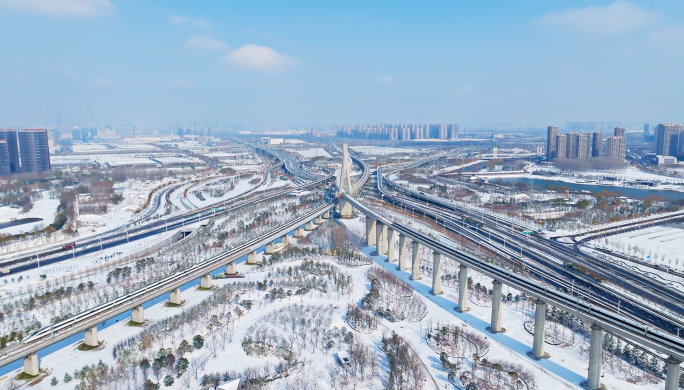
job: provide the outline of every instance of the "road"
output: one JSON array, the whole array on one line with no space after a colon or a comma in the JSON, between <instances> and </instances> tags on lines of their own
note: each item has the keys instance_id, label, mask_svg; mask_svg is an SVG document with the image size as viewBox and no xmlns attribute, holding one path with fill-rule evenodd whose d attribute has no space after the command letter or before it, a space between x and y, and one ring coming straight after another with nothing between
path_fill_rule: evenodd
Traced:
<instances>
[{"instance_id":1,"label":"road","mask_svg":"<svg viewBox=\"0 0 684 390\"><path fill-rule=\"evenodd\" d=\"M116 299L54 324L42 328L19 343L1 350L0 355L0 366L6 365L57 342L95 326L107 319L136 308L144 303L176 289L234 261L277 239L314 219L332 208L334 204L327 204L317 208L303 216L263 235L197 264L183 271L167 277Z\"/></svg>"},{"instance_id":2,"label":"road","mask_svg":"<svg viewBox=\"0 0 684 390\"><path fill-rule=\"evenodd\" d=\"M178 215L163 219L145 223L141 222L131 227L127 225L123 228L118 228L109 233L94 237L87 238L78 242L76 247L70 251L63 251L60 244L37 253L23 254L17 257L0 261L0 268L7 269L14 273L44 265L51 264L102 250L162 233L171 229L181 228L188 224L205 220L211 217L233 211L237 208L256 201L260 201L283 195L291 191L322 183L333 178L333 174L322 177L317 175L317 181L304 184L294 187L276 190L257 191L258 186L236 198L220 202L220 206L213 205L182 213ZM279 164L269 168L264 174L266 178L271 170L278 168ZM263 179L261 185L267 180Z\"/></svg>"},{"instance_id":3,"label":"road","mask_svg":"<svg viewBox=\"0 0 684 390\"><path fill-rule=\"evenodd\" d=\"M526 267L532 274L554 286L575 294L581 294L584 289L584 299L615 311L619 307L620 312L645 321L652 326L658 327L676 335L678 328L684 328L680 316L656 312L648 304L627 296L607 287L588 276L575 272L564 265L565 261L586 264L593 269L597 268L592 258L556 242L535 236L523 236L516 223L496 218L488 214L414 191L408 190L393 183L391 187L400 189L401 195L391 193L382 185L387 182L386 177L381 176L379 182L380 190L385 200L408 209L413 209L436 220L448 230L461 235L480 245L491 246L490 250L509 257L514 253L522 253L523 261L534 261ZM682 312L680 292L670 288L666 290L656 288L657 282L636 272L635 280L629 279L633 272L610 263L609 267L598 270L602 275L620 271L621 276L609 279L622 288L626 288L648 299L659 301L678 313ZM640 284L645 283L647 288Z\"/></svg>"},{"instance_id":4,"label":"road","mask_svg":"<svg viewBox=\"0 0 684 390\"><path fill-rule=\"evenodd\" d=\"M335 206L337 200L333 199L328 203L321 206L301 217L252 240L199 263L187 269L87 311L54 324L42 328L19 343L11 346L0 351L0 366L6 365L57 342L97 325L105 320L116 316L199 278L246 255L294 230L330 210ZM364 185L370 175L368 166L360 160L352 158L364 172L360 180L354 184L357 189ZM308 183L298 187L303 187L328 181L333 175L318 177L314 183ZM252 199L242 203L239 207L247 203L252 204ZM294 189L282 190L288 192Z\"/></svg>"}]
</instances>

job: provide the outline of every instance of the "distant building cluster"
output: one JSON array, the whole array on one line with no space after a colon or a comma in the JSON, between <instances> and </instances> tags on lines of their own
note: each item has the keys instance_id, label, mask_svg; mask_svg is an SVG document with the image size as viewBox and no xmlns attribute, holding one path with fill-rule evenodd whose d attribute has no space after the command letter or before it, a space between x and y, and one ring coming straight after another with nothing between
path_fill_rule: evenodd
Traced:
<instances>
[{"instance_id":1,"label":"distant building cluster","mask_svg":"<svg viewBox=\"0 0 684 390\"><path fill-rule=\"evenodd\" d=\"M549 126L547 130L547 145L546 152L547 162L557 158L566 159L582 159L604 157L603 149L604 133L596 131L591 133L587 132L570 132L566 134L558 134L558 128L555 126ZM613 131L613 136L607 137L606 142L605 157L612 159L621 160L625 158L626 150L626 144L625 129L620 127L615 127Z\"/></svg>"},{"instance_id":2,"label":"distant building cluster","mask_svg":"<svg viewBox=\"0 0 684 390\"><path fill-rule=\"evenodd\" d=\"M424 139L455 140L459 139L460 128L458 124L368 124L362 125L337 125L337 136L341 138L375 139L388 140L420 140Z\"/></svg>"},{"instance_id":3,"label":"distant building cluster","mask_svg":"<svg viewBox=\"0 0 684 390\"><path fill-rule=\"evenodd\" d=\"M98 129L93 127L91 128L84 128L74 127L72 130L72 141L77 141L88 142L98 135ZM57 139L59 138L54 138Z\"/></svg>"},{"instance_id":4,"label":"distant building cluster","mask_svg":"<svg viewBox=\"0 0 684 390\"><path fill-rule=\"evenodd\" d=\"M183 137L186 135L190 135L202 137L212 137L213 135L213 129L211 128L178 128L177 130L177 134L179 137Z\"/></svg>"},{"instance_id":5,"label":"distant building cluster","mask_svg":"<svg viewBox=\"0 0 684 390\"><path fill-rule=\"evenodd\" d=\"M665 156L670 156L679 157L684 156L684 129L684 125L673 123L661 123L654 127L653 142L653 150L656 155Z\"/></svg>"},{"instance_id":6,"label":"distant building cluster","mask_svg":"<svg viewBox=\"0 0 684 390\"><path fill-rule=\"evenodd\" d=\"M7 176L11 174L43 171L51 169L47 130L43 129L27 129L23 130L5 129L0 129L0 176Z\"/></svg>"}]
</instances>

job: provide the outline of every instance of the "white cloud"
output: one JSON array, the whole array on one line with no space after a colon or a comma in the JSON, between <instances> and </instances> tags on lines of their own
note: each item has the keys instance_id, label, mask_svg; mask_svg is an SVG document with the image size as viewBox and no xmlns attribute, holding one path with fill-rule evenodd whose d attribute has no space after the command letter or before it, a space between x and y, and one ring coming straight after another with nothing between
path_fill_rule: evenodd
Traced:
<instances>
[{"instance_id":1,"label":"white cloud","mask_svg":"<svg viewBox=\"0 0 684 390\"><path fill-rule=\"evenodd\" d=\"M168 20L173 24L180 27L189 27L198 28L213 27L213 23L204 19L187 17L185 16L171 15Z\"/></svg>"},{"instance_id":2,"label":"white cloud","mask_svg":"<svg viewBox=\"0 0 684 390\"><path fill-rule=\"evenodd\" d=\"M652 42L670 44L680 44L684 45L684 25L672 28L659 30L653 32L649 38Z\"/></svg>"},{"instance_id":3,"label":"white cloud","mask_svg":"<svg viewBox=\"0 0 684 390\"><path fill-rule=\"evenodd\" d=\"M537 20L537 23L547 26L564 28L581 31L588 34L615 35L631 31L638 30L652 23L658 19L659 13L645 9L635 4L628 2L619 0L605 7L593 6L581 9L571 9L567 11L558 13L551 13Z\"/></svg>"},{"instance_id":4,"label":"white cloud","mask_svg":"<svg viewBox=\"0 0 684 390\"><path fill-rule=\"evenodd\" d=\"M394 79L388 76L384 76L386 77L381 77L376 80L377 82L390 85L390 84L394 84Z\"/></svg>"},{"instance_id":5,"label":"white cloud","mask_svg":"<svg viewBox=\"0 0 684 390\"><path fill-rule=\"evenodd\" d=\"M93 86L107 86L113 84L113 81L109 79L100 77L95 77L87 80L86 81L87 84Z\"/></svg>"},{"instance_id":6,"label":"white cloud","mask_svg":"<svg viewBox=\"0 0 684 390\"><path fill-rule=\"evenodd\" d=\"M652 33L649 37L649 41L652 46L661 50L672 53L680 53L684 52L684 25L680 26L657 30Z\"/></svg>"},{"instance_id":7,"label":"white cloud","mask_svg":"<svg viewBox=\"0 0 684 390\"><path fill-rule=\"evenodd\" d=\"M114 7L109 0L0 0L0 7L11 9L17 11L42 14L54 16L91 18L108 15L114 12Z\"/></svg>"},{"instance_id":8,"label":"white cloud","mask_svg":"<svg viewBox=\"0 0 684 390\"><path fill-rule=\"evenodd\" d=\"M224 57L223 61L228 64L247 70L263 72L281 72L293 69L293 68L304 63L294 58L277 52L273 49L268 47L250 44L239 48L233 51Z\"/></svg>"},{"instance_id":9,"label":"white cloud","mask_svg":"<svg viewBox=\"0 0 684 390\"><path fill-rule=\"evenodd\" d=\"M228 51L229 47L222 41L207 37L199 36L194 36L185 43L184 48L189 49L207 51Z\"/></svg>"}]
</instances>

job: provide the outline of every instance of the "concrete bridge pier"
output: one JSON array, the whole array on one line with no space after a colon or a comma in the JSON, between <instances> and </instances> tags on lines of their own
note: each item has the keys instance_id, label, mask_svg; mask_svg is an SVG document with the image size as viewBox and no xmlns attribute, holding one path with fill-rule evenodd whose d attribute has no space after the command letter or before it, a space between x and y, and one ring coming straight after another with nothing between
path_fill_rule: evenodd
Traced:
<instances>
[{"instance_id":1,"label":"concrete bridge pier","mask_svg":"<svg viewBox=\"0 0 684 390\"><path fill-rule=\"evenodd\" d=\"M31 376L36 376L40 374L39 365L39 359L37 353L33 353L24 358L24 373Z\"/></svg>"},{"instance_id":2,"label":"concrete bridge pier","mask_svg":"<svg viewBox=\"0 0 684 390\"><path fill-rule=\"evenodd\" d=\"M422 279L420 275L420 269L419 246L419 242L413 240L412 245L412 275L411 280L418 280Z\"/></svg>"},{"instance_id":3,"label":"concrete bridge pier","mask_svg":"<svg viewBox=\"0 0 684 390\"><path fill-rule=\"evenodd\" d=\"M381 250L380 254L384 255L387 255L388 247L388 226L383 224L382 225L382 238L380 242Z\"/></svg>"},{"instance_id":4,"label":"concrete bridge pier","mask_svg":"<svg viewBox=\"0 0 684 390\"><path fill-rule=\"evenodd\" d=\"M602 353L602 349L603 329L595 323L591 327L591 333L589 355L588 377L587 382L587 387L590 389L599 389L601 385L600 379L601 377Z\"/></svg>"},{"instance_id":5,"label":"concrete bridge pier","mask_svg":"<svg viewBox=\"0 0 684 390\"><path fill-rule=\"evenodd\" d=\"M270 255L275 253L275 242L274 242L267 244L267 245L265 249L265 254Z\"/></svg>"},{"instance_id":6,"label":"concrete bridge pier","mask_svg":"<svg viewBox=\"0 0 684 390\"><path fill-rule=\"evenodd\" d=\"M545 320L547 308L547 304L539 299L535 301L536 306L535 315L534 335L533 342L533 358L538 359L545 358L544 346L545 340Z\"/></svg>"},{"instance_id":7,"label":"concrete bridge pier","mask_svg":"<svg viewBox=\"0 0 684 390\"><path fill-rule=\"evenodd\" d=\"M180 288L177 288L171 292L170 295L169 302L172 304L177 305L181 305L182 303L181 292Z\"/></svg>"},{"instance_id":8,"label":"concrete bridge pier","mask_svg":"<svg viewBox=\"0 0 684 390\"><path fill-rule=\"evenodd\" d=\"M248 257L247 264L252 265L254 265L258 263L257 258L257 254L256 250L252 252L248 255Z\"/></svg>"},{"instance_id":9,"label":"concrete bridge pier","mask_svg":"<svg viewBox=\"0 0 684 390\"><path fill-rule=\"evenodd\" d=\"M680 375L680 361L671 356L665 360L666 366L666 375L665 390L678 390L678 387Z\"/></svg>"},{"instance_id":10,"label":"concrete bridge pier","mask_svg":"<svg viewBox=\"0 0 684 390\"><path fill-rule=\"evenodd\" d=\"M301 227L299 227L294 231L293 236L295 238L302 238L304 235Z\"/></svg>"},{"instance_id":11,"label":"concrete bridge pier","mask_svg":"<svg viewBox=\"0 0 684 390\"><path fill-rule=\"evenodd\" d=\"M282 238L281 236L281 243L286 244L290 243L289 242L289 237L286 233Z\"/></svg>"},{"instance_id":12,"label":"concrete bridge pier","mask_svg":"<svg viewBox=\"0 0 684 390\"><path fill-rule=\"evenodd\" d=\"M135 323L143 323L145 322L144 311L142 306L139 306L132 310L131 320Z\"/></svg>"},{"instance_id":13,"label":"concrete bridge pier","mask_svg":"<svg viewBox=\"0 0 684 390\"><path fill-rule=\"evenodd\" d=\"M442 275L441 266L441 254L435 251L433 254L433 276L432 287L433 291L432 291L434 295L438 295L442 294L442 283L441 279Z\"/></svg>"},{"instance_id":14,"label":"concrete bridge pier","mask_svg":"<svg viewBox=\"0 0 684 390\"><path fill-rule=\"evenodd\" d=\"M351 203L350 203L345 200L340 200L339 205L341 218L345 219L349 219L353 217L353 209Z\"/></svg>"},{"instance_id":15,"label":"concrete bridge pier","mask_svg":"<svg viewBox=\"0 0 684 390\"><path fill-rule=\"evenodd\" d=\"M84 342L86 346L95 347L99 346L98 334L96 326L86 330L85 334L85 338Z\"/></svg>"},{"instance_id":16,"label":"concrete bridge pier","mask_svg":"<svg viewBox=\"0 0 684 390\"><path fill-rule=\"evenodd\" d=\"M395 260L395 238L394 229L390 228L388 228L387 233L387 240L388 244L387 251L388 261L390 262L394 262Z\"/></svg>"},{"instance_id":17,"label":"concrete bridge pier","mask_svg":"<svg viewBox=\"0 0 684 390\"><path fill-rule=\"evenodd\" d=\"M200 281L200 287L206 289L210 289L212 286L212 281L211 276L212 275L208 274L204 276L203 276Z\"/></svg>"},{"instance_id":18,"label":"concrete bridge pier","mask_svg":"<svg viewBox=\"0 0 684 390\"><path fill-rule=\"evenodd\" d=\"M330 212L328 211L326 211L322 216L323 219L329 219L330 217Z\"/></svg>"},{"instance_id":19,"label":"concrete bridge pier","mask_svg":"<svg viewBox=\"0 0 684 390\"><path fill-rule=\"evenodd\" d=\"M305 228L306 231L313 231L315 228L314 223L310 221L306 223Z\"/></svg>"},{"instance_id":20,"label":"concrete bridge pier","mask_svg":"<svg viewBox=\"0 0 684 390\"><path fill-rule=\"evenodd\" d=\"M368 246L375 246L376 244L376 220L372 218L368 217L366 217L366 238L367 238L366 242Z\"/></svg>"},{"instance_id":21,"label":"concrete bridge pier","mask_svg":"<svg viewBox=\"0 0 684 390\"><path fill-rule=\"evenodd\" d=\"M493 283L492 311L490 332L497 333L502 332L501 321L501 298L502 284L499 280L494 280Z\"/></svg>"},{"instance_id":22,"label":"concrete bridge pier","mask_svg":"<svg viewBox=\"0 0 684 390\"><path fill-rule=\"evenodd\" d=\"M406 237L405 235L400 233L399 236L399 270L402 271L407 270L406 263L407 252L406 247Z\"/></svg>"},{"instance_id":23,"label":"concrete bridge pier","mask_svg":"<svg viewBox=\"0 0 684 390\"><path fill-rule=\"evenodd\" d=\"M461 264L459 267L459 285L458 308L458 312L463 312L468 311L468 291L467 287L468 279L468 267Z\"/></svg>"},{"instance_id":24,"label":"concrete bridge pier","mask_svg":"<svg viewBox=\"0 0 684 390\"><path fill-rule=\"evenodd\" d=\"M319 225L323 223L323 220L321 216L319 216L321 215L317 216L315 220L315 224Z\"/></svg>"},{"instance_id":25,"label":"concrete bridge pier","mask_svg":"<svg viewBox=\"0 0 684 390\"><path fill-rule=\"evenodd\" d=\"M387 226L379 222L376 222L376 255L382 255L387 253Z\"/></svg>"},{"instance_id":26,"label":"concrete bridge pier","mask_svg":"<svg viewBox=\"0 0 684 390\"><path fill-rule=\"evenodd\" d=\"M225 274L230 275L237 275L236 265L235 262L230 262L226 267L226 269Z\"/></svg>"}]
</instances>

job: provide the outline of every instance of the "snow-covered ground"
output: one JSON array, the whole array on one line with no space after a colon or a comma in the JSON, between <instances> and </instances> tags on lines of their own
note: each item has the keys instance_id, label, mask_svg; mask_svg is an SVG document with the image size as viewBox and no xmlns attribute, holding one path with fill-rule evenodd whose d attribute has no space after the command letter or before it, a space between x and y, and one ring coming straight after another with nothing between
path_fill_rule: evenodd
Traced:
<instances>
[{"instance_id":1,"label":"snow-covered ground","mask_svg":"<svg viewBox=\"0 0 684 390\"><path fill-rule=\"evenodd\" d=\"M140 207L144 205L147 200L150 191L163 184L171 182L174 178L167 178L161 181L150 181L130 180L118 185L114 188L116 192L122 194L124 199L117 205L110 204L108 212L102 215L90 214L80 214L78 218L78 235L69 237L60 231L54 233L50 236L44 236L7 244L0 247L0 254L12 252L19 250L34 249L43 245L67 240L71 241L80 238L96 235L122 225L128 221ZM52 201L49 205L40 206L44 210L40 215L44 220L37 223L46 226L53 222L58 200L45 199L45 196L34 208L42 201ZM14 227L26 231L28 224ZM5 232L4 228L0 233Z\"/></svg>"},{"instance_id":2,"label":"snow-covered ground","mask_svg":"<svg viewBox=\"0 0 684 390\"><path fill-rule=\"evenodd\" d=\"M79 215L78 222L79 236L95 234L125 224L134 214L139 209L144 205L148 198L150 191L161 185L171 182L173 178L166 178L161 181L149 181L129 180L115 188L116 192L121 193L124 198L122 202L117 205L110 205L110 209L107 214L98 215L94 214L83 214Z\"/></svg>"},{"instance_id":3,"label":"snow-covered ground","mask_svg":"<svg viewBox=\"0 0 684 390\"><path fill-rule=\"evenodd\" d=\"M431 294L431 272L421 274L423 279L416 281L410 280L410 263L408 270L403 272L397 270L396 263L386 263L386 256L372 256L374 248L368 247L363 251L374 259L376 263L396 275L409 284L424 297L434 304L429 306L429 317L441 312L435 309L435 305L445 313L443 321L461 321L471 328L481 332L494 341L487 356L488 360L499 358L505 360L512 360L533 368L540 389L576 389L587 377L587 356L580 353L580 347L586 348L588 343L578 335L576 345L562 346L545 345L545 350L552 357L534 362L527 354L531 349L532 337L523 327L523 323L532 317L535 312L525 312L517 304L505 302L502 309L502 326L506 329L505 333L491 334L486 328L490 325L491 313L491 306L474 304L471 298L468 312L460 313L454 310L458 287L443 286L444 295L436 296ZM660 385L631 384L617 377L623 377L622 373L613 373L604 365L605 376L601 380L609 389L660 389ZM471 271L470 275L473 279L473 284L479 283L491 289L493 280ZM443 265L443 275L451 267L455 273L458 267L456 263L447 259ZM509 294L516 295L520 293L509 286L503 286L503 295ZM421 261L423 265L431 262L430 252L422 254ZM351 229L358 230L365 226L359 222L349 223ZM348 219L342 222L347 224Z\"/></svg>"},{"instance_id":4,"label":"snow-covered ground","mask_svg":"<svg viewBox=\"0 0 684 390\"><path fill-rule=\"evenodd\" d=\"M661 226L654 226L634 231L620 234L594 240L588 243L587 249L583 247L583 251L607 260L615 262L625 267L639 271L665 284L684 291L684 279L672 274L668 271L662 271L655 268L657 266L663 266L672 270L684 272L684 257L681 247L684 243L684 229ZM606 249L613 252L608 254L596 249ZM651 265L642 265L634 262L639 261L648 263Z\"/></svg>"},{"instance_id":5,"label":"snow-covered ground","mask_svg":"<svg viewBox=\"0 0 684 390\"><path fill-rule=\"evenodd\" d=\"M499 177L513 178L514 177L524 177L532 179L545 179L562 181L570 183L587 184L587 180L596 181L592 184L597 184L615 186L623 186L625 182L631 182L640 180L661 182L661 184L647 188L659 190L684 191L684 179L673 178L642 171L636 168L631 167L610 171L585 171L577 173L573 176L565 175L556 175L548 177L531 174L536 171L560 172L557 169L537 166L532 166L524 169L528 173L515 175L507 174L502 171L500 176L494 173L487 176L490 180ZM602 180L607 176L616 178L616 181L612 181ZM662 184L662 182L666 182L674 184Z\"/></svg>"},{"instance_id":6,"label":"snow-covered ground","mask_svg":"<svg viewBox=\"0 0 684 390\"><path fill-rule=\"evenodd\" d=\"M4 297L15 296L30 288L34 288L50 282L54 279L60 279L76 272L84 272L89 269L104 263L118 261L122 259L128 259L131 254L142 251L151 246L168 239L174 235L178 229L154 236L109 248L61 262L23 271L19 274L4 275L0 280L0 296ZM200 225L197 223L186 226L186 229L195 229ZM47 279L43 281L39 280L42 274L47 275ZM18 276L23 276L22 280L18 281ZM10 280L15 278L15 282Z\"/></svg>"},{"instance_id":7,"label":"snow-covered ground","mask_svg":"<svg viewBox=\"0 0 684 390\"><path fill-rule=\"evenodd\" d=\"M369 334L354 332L354 336L359 338L382 355L378 347L383 332L394 331L411 344L418 355L427 366L430 375L440 388L452 388L439 362L439 355L425 344L424 331L438 322L460 326L483 335L492 342L486 357L489 361L497 359L516 363L533 373L539 389L576 389L586 377L586 353L580 352L579 346L586 347L587 343L579 335L574 346L555 346L547 344L544 349L552 356L548 359L535 361L526 355L531 350L532 336L522 326L533 314L521 304L503 303L502 318L505 333L491 334L486 330L492 309L485 304L479 305L471 302L469 312L456 313L453 299L457 294L457 287L445 287L443 296L435 296L430 293L431 281L427 274L419 281L411 281L407 272L398 271L395 263L388 263L385 256L370 256L374 248L367 247L362 251L374 260L375 264L396 275L415 289L428 307L428 314L423 320L413 323L380 321L380 328ZM262 300L263 292L251 290L239 298L253 300L254 307L233 324L234 330L231 342L204 365L201 372L233 370L239 372L249 367L258 367L268 362L275 365L278 360L272 357L259 358L247 355L240 344L253 326L259 324L269 314L295 304L318 305L325 307L332 303L336 306L332 310L333 326L351 330L343 319L346 303L354 304L368 292L368 281L365 275L369 266L342 269L353 276L354 290L350 296L333 298L328 294L314 293L278 300L271 304ZM114 364L112 347L142 332L144 328L130 327L122 321L98 331L100 339L107 343L102 350L83 352L76 349L80 341L42 358L40 366L51 369L49 377L55 376L59 380L58 389L71 389L77 382L66 384L61 381L66 373L100 360L107 364ZM320 378L318 388L329 389L326 372L329 366L337 364L334 347L332 353L325 353L318 349L301 349L297 358L305 363L307 370ZM211 292L190 288L182 292L185 303L183 308L166 307L162 302L144 310L146 318L153 322L178 314L207 298ZM605 365L602 381L608 388L625 390L638 389L659 389L660 385L631 384L616 378ZM219 286L237 281L261 281L268 277L269 270L255 271L252 267L243 263L238 265L238 271L247 276L243 279L213 280L214 285ZM481 275L473 274L473 283L480 283L491 288L491 281ZM361 219L345 221L354 231L364 226ZM208 354L206 348L186 354L188 359ZM181 389L185 386L179 379L169 389ZM176 342L168 339L161 343L166 347L175 347ZM190 339L194 333L189 328L181 338ZM48 380L44 381L35 388L48 388ZM505 286L503 294L518 292ZM279 389L281 385L277 382L268 388ZM428 379L426 389L433 389L432 382ZM378 384L371 387L363 386L358 389L377 388ZM286 264L295 265L301 261L295 260ZM194 381L192 387L198 387Z\"/></svg>"},{"instance_id":8,"label":"snow-covered ground","mask_svg":"<svg viewBox=\"0 0 684 390\"><path fill-rule=\"evenodd\" d=\"M595 240L593 242L599 245L619 252L628 253L642 260L675 268L679 268L684 265L684 252L681 251L684 244L684 229L672 227L657 226L642 229Z\"/></svg>"},{"instance_id":9,"label":"snow-covered ground","mask_svg":"<svg viewBox=\"0 0 684 390\"><path fill-rule=\"evenodd\" d=\"M21 208L14 208L7 206L0 207L0 222L9 222L14 218L18 219L29 218L42 218L42 221L34 222L0 229L0 234L19 234L23 232L30 232L35 228L39 230L50 224L54 221L54 217L56 209L59 204L59 199L50 199L48 190L41 192L42 198L35 201L33 207L28 213L24 214Z\"/></svg>"},{"instance_id":10,"label":"snow-covered ground","mask_svg":"<svg viewBox=\"0 0 684 390\"><path fill-rule=\"evenodd\" d=\"M299 149L295 150L295 152L306 158L322 157L331 158L330 154L328 154L326 150L322 148L310 148L308 149Z\"/></svg>"},{"instance_id":11,"label":"snow-covered ground","mask_svg":"<svg viewBox=\"0 0 684 390\"><path fill-rule=\"evenodd\" d=\"M264 175L256 175L251 178L246 179L242 179L235 184L235 188L226 192L222 197L210 197L206 189L211 188L211 183L206 183L205 185L194 187L188 192L188 199L191 203L199 208L203 207L226 200L237 197L249 191L259 184L250 184L250 181L255 178L261 179ZM280 187L292 184L291 180L281 180L277 179L273 180L269 178L267 183L262 187L263 189ZM195 192L196 191L202 191L205 200L200 200Z\"/></svg>"},{"instance_id":12,"label":"snow-covered ground","mask_svg":"<svg viewBox=\"0 0 684 390\"><path fill-rule=\"evenodd\" d=\"M247 164L241 163L239 164L233 165L229 164L225 164L222 166L231 168L239 172L254 171L256 171L262 168L260 165L256 164Z\"/></svg>"}]
</instances>

